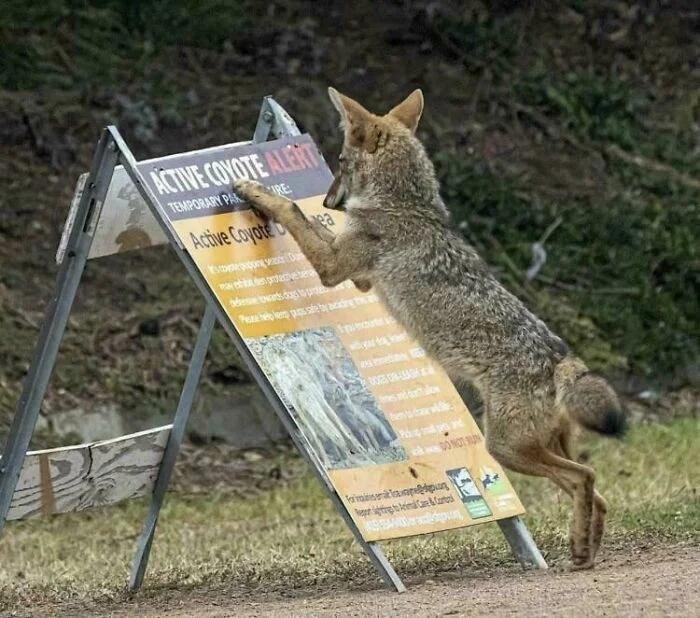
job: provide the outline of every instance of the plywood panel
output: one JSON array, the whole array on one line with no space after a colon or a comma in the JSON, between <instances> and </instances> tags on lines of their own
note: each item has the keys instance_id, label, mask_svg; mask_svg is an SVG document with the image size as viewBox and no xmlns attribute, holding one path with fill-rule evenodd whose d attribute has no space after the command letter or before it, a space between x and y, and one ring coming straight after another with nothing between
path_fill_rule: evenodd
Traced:
<instances>
[{"instance_id":1,"label":"plywood panel","mask_svg":"<svg viewBox=\"0 0 700 618\"><path fill-rule=\"evenodd\" d=\"M123 166L119 165L115 169L94 234L93 241L88 258L91 259L168 243L166 236L128 175ZM78 205L84 189L88 174L86 173L80 176L77 182L71 205L56 256L56 262L61 263L65 254L67 241L74 222ZM158 159L162 162L175 161L180 158L213 150L228 150L247 142L239 142L223 146L176 154Z\"/></svg>"},{"instance_id":2,"label":"plywood panel","mask_svg":"<svg viewBox=\"0 0 700 618\"><path fill-rule=\"evenodd\" d=\"M153 487L170 431L171 424L146 431L109 440L48 450L28 452L11 504L8 520L26 519L47 514L80 511L91 507L108 505L150 493Z\"/></svg>"}]
</instances>

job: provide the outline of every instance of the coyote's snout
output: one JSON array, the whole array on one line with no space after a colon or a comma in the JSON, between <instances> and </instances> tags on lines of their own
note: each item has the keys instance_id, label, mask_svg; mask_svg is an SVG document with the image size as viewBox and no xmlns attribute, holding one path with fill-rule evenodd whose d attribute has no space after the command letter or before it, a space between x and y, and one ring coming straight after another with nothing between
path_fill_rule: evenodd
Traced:
<instances>
[{"instance_id":1,"label":"coyote's snout","mask_svg":"<svg viewBox=\"0 0 700 618\"><path fill-rule=\"evenodd\" d=\"M338 172L325 197L323 203L324 207L337 210L344 210L344 205L346 193L342 180L341 172Z\"/></svg>"},{"instance_id":2,"label":"coyote's snout","mask_svg":"<svg viewBox=\"0 0 700 618\"><path fill-rule=\"evenodd\" d=\"M584 363L571 353L565 343L496 280L475 250L451 227L432 163L415 134L423 109L423 95L419 89L385 115L373 115L360 104L331 88L328 93L341 118L344 140L338 172L323 205L348 211L346 229L337 237L315 220L308 220L294 203L253 183L241 180L234 187L241 195L288 228L326 286L334 286L350 278L362 289L373 287L393 315L445 369L455 379L468 379L480 389L486 405L486 441L490 452L503 466L519 472L549 478L573 498L574 510L571 537L572 562L576 568L592 567L603 533L607 504L594 487L594 470L573 460L570 446L573 421L601 433L620 434L624 428L624 415L615 392L603 379L590 373Z\"/></svg>"}]
</instances>

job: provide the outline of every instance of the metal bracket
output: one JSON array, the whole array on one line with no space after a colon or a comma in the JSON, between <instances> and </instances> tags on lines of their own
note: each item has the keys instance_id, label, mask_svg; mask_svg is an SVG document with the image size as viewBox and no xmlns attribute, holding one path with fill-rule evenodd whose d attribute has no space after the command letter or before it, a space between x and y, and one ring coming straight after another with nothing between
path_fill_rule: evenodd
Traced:
<instances>
[{"instance_id":1,"label":"metal bracket","mask_svg":"<svg viewBox=\"0 0 700 618\"><path fill-rule=\"evenodd\" d=\"M293 136L301 134L296 124L289 114L269 95L264 97L254 134L252 142L260 143L269 140L271 135L275 139L285 136Z\"/></svg>"}]
</instances>

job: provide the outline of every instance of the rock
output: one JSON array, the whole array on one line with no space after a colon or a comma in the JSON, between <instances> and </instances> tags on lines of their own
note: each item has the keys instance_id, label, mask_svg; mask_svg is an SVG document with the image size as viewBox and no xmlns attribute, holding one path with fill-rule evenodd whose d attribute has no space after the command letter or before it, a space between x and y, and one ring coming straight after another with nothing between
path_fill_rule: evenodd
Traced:
<instances>
[{"instance_id":1,"label":"rock","mask_svg":"<svg viewBox=\"0 0 700 618\"><path fill-rule=\"evenodd\" d=\"M193 439L200 441L222 441L236 448L245 449L263 447L288 440L288 434L256 384L238 385L228 391L226 395L215 399L205 399L199 404L188 425L188 432Z\"/></svg>"},{"instance_id":2,"label":"rock","mask_svg":"<svg viewBox=\"0 0 700 618\"><path fill-rule=\"evenodd\" d=\"M188 436L195 442L223 442L236 449L251 449L270 446L288 441L288 434L256 384L245 384L226 389L226 394L215 398L203 396L192 412L187 427ZM36 430L43 430L68 438L67 444L76 440L76 435L82 443L108 439L172 423L177 401L172 403L172 414L157 413L147 418L133 418L124 410L113 404L100 405L89 411L81 407L40 416ZM250 456L255 457L255 453L251 451Z\"/></svg>"},{"instance_id":3,"label":"rock","mask_svg":"<svg viewBox=\"0 0 700 618\"><path fill-rule=\"evenodd\" d=\"M98 406L94 409L89 411L82 408L75 408L65 411L55 412L48 416L40 416L37 425L37 430L46 429L58 435L78 435L82 442L87 442L115 438L127 433L122 416L118 407L112 404Z\"/></svg>"}]
</instances>

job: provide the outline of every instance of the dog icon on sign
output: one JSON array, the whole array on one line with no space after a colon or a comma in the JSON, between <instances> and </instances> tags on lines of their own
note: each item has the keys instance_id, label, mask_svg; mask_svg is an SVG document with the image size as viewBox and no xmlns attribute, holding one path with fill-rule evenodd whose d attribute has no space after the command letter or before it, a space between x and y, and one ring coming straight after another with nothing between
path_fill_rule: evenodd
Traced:
<instances>
[{"instance_id":1,"label":"dog icon on sign","mask_svg":"<svg viewBox=\"0 0 700 618\"><path fill-rule=\"evenodd\" d=\"M463 467L445 471L448 477L455 487L470 516L474 519L491 516L492 512L482 495L467 468Z\"/></svg>"}]
</instances>

